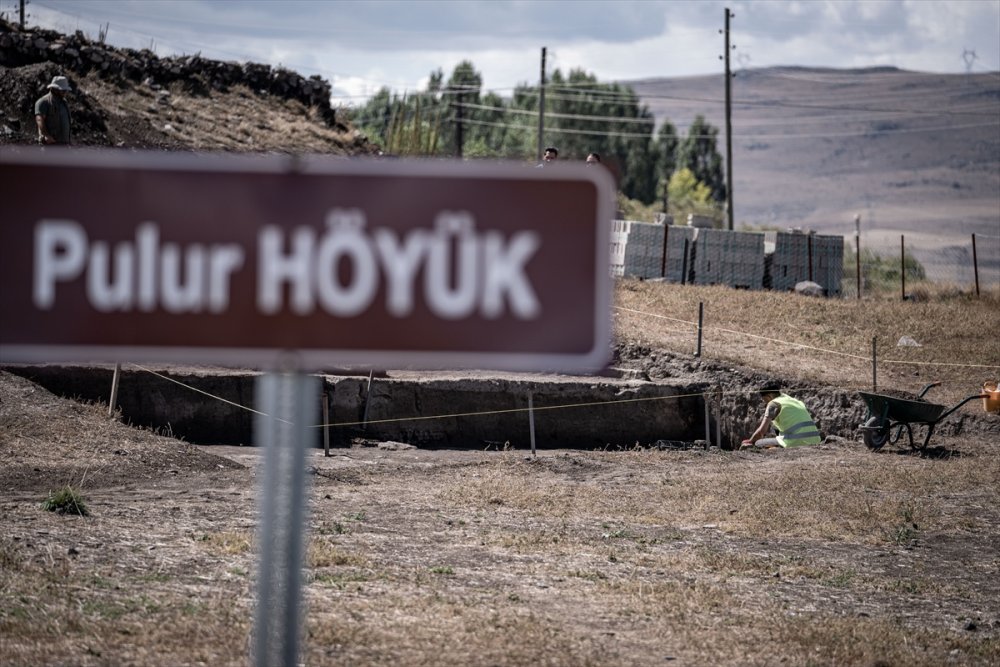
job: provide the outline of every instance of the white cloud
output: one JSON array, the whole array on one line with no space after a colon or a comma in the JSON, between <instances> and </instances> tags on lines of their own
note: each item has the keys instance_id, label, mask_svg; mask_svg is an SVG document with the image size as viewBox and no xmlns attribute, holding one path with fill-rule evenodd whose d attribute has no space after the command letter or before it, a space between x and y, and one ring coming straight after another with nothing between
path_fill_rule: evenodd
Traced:
<instances>
[{"instance_id":1,"label":"white cloud","mask_svg":"<svg viewBox=\"0 0 1000 667\"><path fill-rule=\"evenodd\" d=\"M1000 68L1000 2L975 0L839 0L786 2L749 0L554 2L465 0L460 2L280 2L237 0L37 0L29 5L35 22L69 32L79 28L94 36L99 26L110 22L110 43L140 49L155 41L159 55L200 52L207 57L281 64L305 75L320 74L342 94L365 95L385 85L398 91L424 86L429 72L441 67L447 77L458 62L470 59L483 76L484 88L506 94L515 84L538 81L540 48L549 48L548 71L581 68L606 81L719 73L724 7L732 6L735 16L731 24L735 55L753 66L793 65L844 68L893 64L906 69L963 72L962 50L976 49L978 70Z\"/></svg>"}]
</instances>

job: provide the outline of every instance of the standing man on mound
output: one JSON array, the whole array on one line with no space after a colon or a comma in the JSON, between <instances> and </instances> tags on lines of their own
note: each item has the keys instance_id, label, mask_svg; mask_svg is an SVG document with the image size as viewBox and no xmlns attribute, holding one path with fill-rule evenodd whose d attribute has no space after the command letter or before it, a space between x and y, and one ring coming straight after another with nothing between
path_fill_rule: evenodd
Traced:
<instances>
[{"instance_id":1,"label":"standing man on mound","mask_svg":"<svg viewBox=\"0 0 1000 667\"><path fill-rule=\"evenodd\" d=\"M69 145L71 141L70 112L64 96L72 90L67 78L63 76L55 76L52 81L47 87L48 93L38 100L35 105L35 116L38 133L38 142L42 145Z\"/></svg>"},{"instance_id":2,"label":"standing man on mound","mask_svg":"<svg viewBox=\"0 0 1000 667\"><path fill-rule=\"evenodd\" d=\"M756 431L747 439L742 441L740 449L752 448L795 447L819 444L822 439L817 426L802 401L783 393L777 384L766 384L759 391L761 397L766 403L765 414ZM765 437L773 424L778 433L777 437Z\"/></svg>"}]
</instances>

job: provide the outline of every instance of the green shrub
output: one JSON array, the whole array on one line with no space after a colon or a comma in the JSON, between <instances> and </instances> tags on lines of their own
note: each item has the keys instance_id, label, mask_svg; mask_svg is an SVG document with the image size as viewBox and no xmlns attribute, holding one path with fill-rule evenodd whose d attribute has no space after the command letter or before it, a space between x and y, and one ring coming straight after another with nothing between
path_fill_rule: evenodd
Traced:
<instances>
[{"instance_id":1,"label":"green shrub","mask_svg":"<svg viewBox=\"0 0 1000 667\"><path fill-rule=\"evenodd\" d=\"M67 486L57 491L51 492L42 504L43 509L61 514L74 514L82 516L89 516L89 510L82 496L75 490L71 487Z\"/></svg>"}]
</instances>

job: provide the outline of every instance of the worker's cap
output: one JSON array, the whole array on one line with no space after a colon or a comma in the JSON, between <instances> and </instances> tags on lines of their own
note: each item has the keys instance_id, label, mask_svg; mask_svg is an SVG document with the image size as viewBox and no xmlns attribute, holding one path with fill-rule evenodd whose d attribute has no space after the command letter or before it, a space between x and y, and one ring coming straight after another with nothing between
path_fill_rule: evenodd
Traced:
<instances>
[{"instance_id":1,"label":"worker's cap","mask_svg":"<svg viewBox=\"0 0 1000 667\"><path fill-rule=\"evenodd\" d=\"M47 87L49 89L58 89L64 92L68 92L72 90L68 80L65 76L55 76L52 81Z\"/></svg>"},{"instance_id":2,"label":"worker's cap","mask_svg":"<svg viewBox=\"0 0 1000 667\"><path fill-rule=\"evenodd\" d=\"M758 393L762 395L767 394L777 394L781 392L781 386L777 383L770 382L759 385Z\"/></svg>"}]
</instances>

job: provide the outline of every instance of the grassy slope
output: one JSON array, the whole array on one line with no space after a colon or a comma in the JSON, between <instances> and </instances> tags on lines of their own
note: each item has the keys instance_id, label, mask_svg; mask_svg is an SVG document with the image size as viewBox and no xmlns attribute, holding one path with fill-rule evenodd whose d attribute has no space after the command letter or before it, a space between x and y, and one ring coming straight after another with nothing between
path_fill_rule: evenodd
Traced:
<instances>
[{"instance_id":1,"label":"grassy slope","mask_svg":"<svg viewBox=\"0 0 1000 667\"><path fill-rule=\"evenodd\" d=\"M684 353L693 353L699 301L705 304L704 356L770 371L778 376L815 381L846 388L870 388L872 338L877 337L879 387L915 391L927 382L940 381L944 384L928 396L946 405L976 392L984 380L1000 377L1000 295L994 293L978 299L961 297L916 303L890 299L819 299L783 293L742 291L724 287L681 286L628 280L620 282L616 293L615 325L619 336ZM896 347L902 336L913 337L922 347ZM760 337L778 339L784 343L766 341Z\"/></svg>"}]
</instances>

